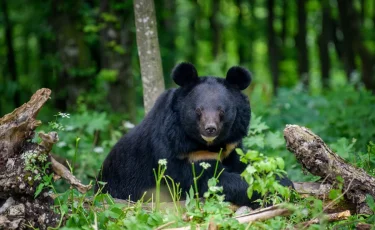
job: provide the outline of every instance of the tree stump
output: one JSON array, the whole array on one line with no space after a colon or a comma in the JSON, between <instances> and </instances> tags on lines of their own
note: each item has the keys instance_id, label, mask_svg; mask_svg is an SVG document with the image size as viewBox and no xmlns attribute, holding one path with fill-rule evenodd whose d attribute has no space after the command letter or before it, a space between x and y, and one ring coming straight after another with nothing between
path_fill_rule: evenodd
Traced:
<instances>
[{"instance_id":1,"label":"tree stump","mask_svg":"<svg viewBox=\"0 0 375 230\"><path fill-rule=\"evenodd\" d=\"M45 102L49 99L51 92L49 89L39 89L32 97L29 102L16 109L11 113L6 115L0 119L0 198L1 202L0 215L0 229L25 229L28 225L42 229L46 229L49 226L55 226L60 217L52 211L50 207L53 203L53 199L45 192L40 194L37 198L33 199L37 187L40 183L40 179L36 179L35 175L39 173L36 169L35 171L26 170L25 165L27 154L46 155L47 158L53 143L58 140L57 133L44 134L51 139L44 141L40 145L30 142L34 135L34 129L42 123L35 119L39 111ZM34 163L39 165L39 162Z\"/></svg>"}]
</instances>

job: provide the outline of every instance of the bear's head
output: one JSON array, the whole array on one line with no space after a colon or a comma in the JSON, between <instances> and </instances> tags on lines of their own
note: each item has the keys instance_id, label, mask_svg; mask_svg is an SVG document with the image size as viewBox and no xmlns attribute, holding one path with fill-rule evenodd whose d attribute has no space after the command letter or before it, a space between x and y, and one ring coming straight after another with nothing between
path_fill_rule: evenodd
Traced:
<instances>
[{"instance_id":1,"label":"bear's head","mask_svg":"<svg viewBox=\"0 0 375 230\"><path fill-rule=\"evenodd\" d=\"M175 83L180 86L177 95L178 95L177 110L179 114L180 122L187 135L195 140L209 145L233 142L239 141L246 135L250 119L250 107L248 99L241 91L247 88L251 82L251 75L249 71L241 67L236 66L229 69L225 78L209 77L199 77L196 69L191 63L181 63L175 67L172 73L172 77Z\"/></svg>"}]
</instances>

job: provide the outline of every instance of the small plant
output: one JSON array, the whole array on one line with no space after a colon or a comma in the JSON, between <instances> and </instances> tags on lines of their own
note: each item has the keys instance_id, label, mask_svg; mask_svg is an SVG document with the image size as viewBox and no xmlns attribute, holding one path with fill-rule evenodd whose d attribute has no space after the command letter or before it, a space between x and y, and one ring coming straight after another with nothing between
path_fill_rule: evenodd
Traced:
<instances>
[{"instance_id":1,"label":"small plant","mask_svg":"<svg viewBox=\"0 0 375 230\"><path fill-rule=\"evenodd\" d=\"M36 181L41 181L38 186L35 192L34 197L35 198L41 193L43 189L48 187L54 189L52 185L52 179L53 175L52 174L48 175L47 170L48 170L51 163L50 162L46 163L47 159L47 154L41 154L34 151L26 151L26 152L22 154L21 158L24 160L25 166L25 170L30 172L31 174L35 174L34 176L28 175L27 179L30 184L32 184Z\"/></svg>"},{"instance_id":2,"label":"small plant","mask_svg":"<svg viewBox=\"0 0 375 230\"><path fill-rule=\"evenodd\" d=\"M157 173L154 168L153 170L154 174L156 183L155 202L155 211L159 211L160 207L160 190L161 182L164 176L167 166L167 160L165 159L160 159L158 162L158 168Z\"/></svg>"},{"instance_id":3,"label":"small plant","mask_svg":"<svg viewBox=\"0 0 375 230\"><path fill-rule=\"evenodd\" d=\"M66 113L58 112L59 113L53 116L57 117L55 119L55 121L52 121L48 122L49 126L54 130L62 131L66 129L65 128L62 124L58 122L58 119L59 117L64 118L70 118L70 114Z\"/></svg>"},{"instance_id":4,"label":"small plant","mask_svg":"<svg viewBox=\"0 0 375 230\"><path fill-rule=\"evenodd\" d=\"M180 183L175 183L173 179L173 178L169 177L171 176L165 175L164 178L168 189L175 207L176 211L180 216L182 212L179 202L181 198L182 189L180 187Z\"/></svg>"},{"instance_id":5,"label":"small plant","mask_svg":"<svg viewBox=\"0 0 375 230\"><path fill-rule=\"evenodd\" d=\"M276 193L287 199L290 197L290 188L282 186L276 179L285 176L284 165L284 161L280 158L267 157L257 151L249 150L246 154L240 149L236 149L237 153L241 156L240 161L246 164L249 164L246 169L241 175L246 180L249 185L247 192L249 198L251 198L255 192L259 193L263 197L264 197L263 201L260 201L261 207L268 203L266 199L268 195ZM274 196L272 203L278 203L278 196Z\"/></svg>"}]
</instances>

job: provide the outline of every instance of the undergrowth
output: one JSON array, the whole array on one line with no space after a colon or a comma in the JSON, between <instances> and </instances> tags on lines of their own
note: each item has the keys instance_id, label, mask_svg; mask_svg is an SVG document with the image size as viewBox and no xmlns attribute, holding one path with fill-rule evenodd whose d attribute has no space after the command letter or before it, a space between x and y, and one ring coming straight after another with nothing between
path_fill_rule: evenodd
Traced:
<instances>
[{"instance_id":1,"label":"undergrowth","mask_svg":"<svg viewBox=\"0 0 375 230\"><path fill-rule=\"evenodd\" d=\"M285 170L292 181L313 181L319 178L303 171L293 155L286 150L282 132L286 124L296 124L306 126L322 137L332 149L349 162L364 169L371 175L375 175L375 146L374 142L375 136L375 97L363 90L356 91L351 86L340 90L334 90L320 96L309 96L297 90L281 90L279 96L265 109L259 108L254 110L248 135L243 142L245 151L238 150L242 161L250 164L241 176L250 184L247 195L251 197L254 192L266 195L267 199L258 200L261 206L269 202L282 205L293 213L287 217L277 217L261 222L254 222L250 224L241 224L234 218L235 214L223 194L223 188L219 186L219 172L208 181L208 189L203 198L197 197L198 189L194 183L187 194L181 194L180 185L164 172L169 163L160 158L158 167L154 172L157 183L166 185L174 204L170 207L165 207L160 203L157 193L151 201L142 199L135 203L117 203L110 195L91 191L87 194L82 194L62 182L53 182L47 170L39 165L39 175L34 175L36 179L41 180L43 184L34 196L38 196L42 189L50 190L57 195L54 210L62 215L61 224L56 228L67 229L152 229L162 226L168 228L186 226L205 229L212 220L222 229L321 229L325 228L348 229L354 228L357 223L374 223L375 215L354 215L345 220L332 223L328 223L323 212L326 204L312 197L302 197L277 183L276 176L283 176ZM105 112L92 112L79 108L77 113L69 115L60 112L50 124L41 128L47 131L58 131L60 140L52 151L57 155L66 159L71 171L86 184L96 180L96 176L106 155L123 133L134 126L126 121L118 127L109 125L113 117ZM330 193L330 198L338 203L344 195L339 183ZM29 165L30 170L35 170L32 156L28 156L24 158ZM375 203L373 197L367 196L367 202L370 208L375 211ZM303 223L314 218L319 219L318 223L305 227ZM204 163L200 166L204 168L217 166ZM199 180L200 175L194 175L194 181ZM185 205L181 205L180 200L186 200Z\"/></svg>"}]
</instances>

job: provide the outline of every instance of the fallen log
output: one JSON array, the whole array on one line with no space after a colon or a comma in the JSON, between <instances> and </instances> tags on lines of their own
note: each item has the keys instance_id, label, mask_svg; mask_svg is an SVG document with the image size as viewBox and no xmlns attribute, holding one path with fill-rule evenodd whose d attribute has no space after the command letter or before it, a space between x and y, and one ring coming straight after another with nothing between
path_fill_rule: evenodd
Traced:
<instances>
[{"instance_id":1,"label":"fallen log","mask_svg":"<svg viewBox=\"0 0 375 230\"><path fill-rule=\"evenodd\" d=\"M344 178L343 191L346 191L345 196L348 200L356 205L356 212L359 214L372 214L371 210L366 203L366 195L369 194L375 198L375 178L369 175L362 169L351 165L335 153L326 145L322 139L307 128L296 125L287 125L284 131L284 137L286 141L286 146L288 150L295 154L296 158L302 165L307 170L314 175L324 178L326 182L333 184L337 184L337 177Z\"/></svg>"}]
</instances>

